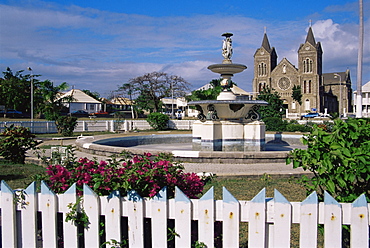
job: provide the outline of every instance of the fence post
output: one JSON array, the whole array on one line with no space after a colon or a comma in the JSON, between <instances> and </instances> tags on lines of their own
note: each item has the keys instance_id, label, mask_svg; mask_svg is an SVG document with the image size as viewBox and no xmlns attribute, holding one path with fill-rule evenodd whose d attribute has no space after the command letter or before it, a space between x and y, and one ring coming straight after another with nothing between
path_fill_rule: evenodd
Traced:
<instances>
[{"instance_id":1,"label":"fence post","mask_svg":"<svg viewBox=\"0 0 370 248\"><path fill-rule=\"evenodd\" d=\"M25 199L19 203L21 211L22 231L22 247L37 247L37 228L36 230L37 224L37 215L38 207L36 187L36 182L32 182L24 191L25 195Z\"/></svg>"},{"instance_id":2,"label":"fence post","mask_svg":"<svg viewBox=\"0 0 370 248\"><path fill-rule=\"evenodd\" d=\"M366 199L365 194L363 194L355 200L352 204L351 215L351 247L361 248L365 248L369 246L369 226L368 205Z\"/></svg>"},{"instance_id":3,"label":"fence post","mask_svg":"<svg viewBox=\"0 0 370 248\"><path fill-rule=\"evenodd\" d=\"M99 218L101 213L100 208L100 200L99 196L87 185L85 183L83 186L83 198L84 196L83 203L83 207L89 219L89 223L88 228L84 228L85 238L85 247L99 247L99 228L100 220Z\"/></svg>"},{"instance_id":4,"label":"fence post","mask_svg":"<svg viewBox=\"0 0 370 248\"><path fill-rule=\"evenodd\" d=\"M214 191L214 187L212 186L199 200L198 207L199 223L198 221L199 231L199 241L204 243L207 247L214 247L214 235L215 227L214 229L215 213Z\"/></svg>"},{"instance_id":5,"label":"fence post","mask_svg":"<svg viewBox=\"0 0 370 248\"><path fill-rule=\"evenodd\" d=\"M70 206L77 204L76 186L75 182L66 192L60 195L59 196L59 209L62 210L63 214L63 227L64 247L78 247L78 231L77 227L74 222L74 221L69 220L71 221L66 222L65 220L68 212L72 211L71 210ZM77 209L79 212L79 207Z\"/></svg>"},{"instance_id":6,"label":"fence post","mask_svg":"<svg viewBox=\"0 0 370 248\"><path fill-rule=\"evenodd\" d=\"M317 194L314 190L300 205L300 242L300 247L303 248L317 247L317 236L318 214L318 199Z\"/></svg>"},{"instance_id":7,"label":"fence post","mask_svg":"<svg viewBox=\"0 0 370 248\"><path fill-rule=\"evenodd\" d=\"M167 203L167 187L165 187L159 191L156 196L152 199L151 203L152 215L152 245L154 248L158 248L167 247L167 223L168 215L167 208L168 210Z\"/></svg>"},{"instance_id":8,"label":"fence post","mask_svg":"<svg viewBox=\"0 0 370 248\"><path fill-rule=\"evenodd\" d=\"M175 211L175 229L174 231L179 235L175 237L175 246L178 247L191 247L191 202L189 198L177 187L175 189L175 204L176 202Z\"/></svg>"},{"instance_id":9,"label":"fence post","mask_svg":"<svg viewBox=\"0 0 370 248\"><path fill-rule=\"evenodd\" d=\"M16 221L16 211L14 201L14 194L12 189L8 186L6 182L2 180L1 183L1 221L2 247L17 247L17 242Z\"/></svg>"},{"instance_id":10,"label":"fence post","mask_svg":"<svg viewBox=\"0 0 370 248\"><path fill-rule=\"evenodd\" d=\"M248 247L257 247L255 248L265 247L266 239L265 235L266 233L266 202L265 204L266 198L266 189L264 188L254 197L250 203L249 215L248 234Z\"/></svg>"},{"instance_id":11,"label":"fence post","mask_svg":"<svg viewBox=\"0 0 370 248\"><path fill-rule=\"evenodd\" d=\"M52 192L44 181L41 181L41 185L40 206L39 206L42 216L42 231L43 247L58 247L57 238L58 238L57 233L57 211L58 203L57 198L54 192Z\"/></svg>"},{"instance_id":12,"label":"fence post","mask_svg":"<svg viewBox=\"0 0 370 248\"><path fill-rule=\"evenodd\" d=\"M120 195L118 191L114 191L107 197L105 197L107 202L106 201L104 212L103 210L103 215L105 215L106 236L106 240L108 241L115 240L119 242L121 242L121 216L122 212L121 199Z\"/></svg>"},{"instance_id":13,"label":"fence post","mask_svg":"<svg viewBox=\"0 0 370 248\"><path fill-rule=\"evenodd\" d=\"M331 247L335 248L336 247L342 247L342 216L341 205L329 194L325 190L324 197L324 247L326 248Z\"/></svg>"},{"instance_id":14,"label":"fence post","mask_svg":"<svg viewBox=\"0 0 370 248\"><path fill-rule=\"evenodd\" d=\"M130 190L127 195L128 199L127 204L128 221L129 239L129 247L144 247L144 211L143 198L134 190Z\"/></svg>"},{"instance_id":15,"label":"fence post","mask_svg":"<svg viewBox=\"0 0 370 248\"><path fill-rule=\"evenodd\" d=\"M273 241L274 247L290 247L290 237L291 223L291 219L292 207L290 203L279 191L275 189L274 192L274 228Z\"/></svg>"},{"instance_id":16,"label":"fence post","mask_svg":"<svg viewBox=\"0 0 370 248\"><path fill-rule=\"evenodd\" d=\"M223 209L222 207L223 215L223 227L222 225L223 233L223 247L239 247L239 229L240 217L240 213L239 209L240 209L239 201L223 186Z\"/></svg>"}]
</instances>

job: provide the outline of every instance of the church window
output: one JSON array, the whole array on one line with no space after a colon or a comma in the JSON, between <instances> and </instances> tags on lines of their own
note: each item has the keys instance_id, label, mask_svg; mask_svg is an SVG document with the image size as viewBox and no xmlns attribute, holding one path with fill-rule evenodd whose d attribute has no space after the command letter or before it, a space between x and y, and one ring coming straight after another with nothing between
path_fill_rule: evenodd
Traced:
<instances>
[{"instance_id":1,"label":"church window","mask_svg":"<svg viewBox=\"0 0 370 248\"><path fill-rule=\"evenodd\" d=\"M267 67L266 63L260 63L258 66L258 74L259 76L263 76L267 75Z\"/></svg>"},{"instance_id":2,"label":"church window","mask_svg":"<svg viewBox=\"0 0 370 248\"><path fill-rule=\"evenodd\" d=\"M303 85L303 93L306 94L311 94L312 92L312 84L311 80L305 81L307 80L304 80Z\"/></svg>"},{"instance_id":3,"label":"church window","mask_svg":"<svg viewBox=\"0 0 370 248\"><path fill-rule=\"evenodd\" d=\"M310 100L308 99L306 99L305 104L305 110L310 110Z\"/></svg>"},{"instance_id":4,"label":"church window","mask_svg":"<svg viewBox=\"0 0 370 248\"><path fill-rule=\"evenodd\" d=\"M313 69L313 61L311 59L307 58L303 61L303 72L306 73L312 73Z\"/></svg>"},{"instance_id":5,"label":"church window","mask_svg":"<svg viewBox=\"0 0 370 248\"><path fill-rule=\"evenodd\" d=\"M264 91L262 90L265 88L266 84L264 81L263 83L259 83L259 85L258 92Z\"/></svg>"},{"instance_id":6,"label":"church window","mask_svg":"<svg viewBox=\"0 0 370 248\"><path fill-rule=\"evenodd\" d=\"M293 101L292 104L292 109L296 109L296 102Z\"/></svg>"}]
</instances>

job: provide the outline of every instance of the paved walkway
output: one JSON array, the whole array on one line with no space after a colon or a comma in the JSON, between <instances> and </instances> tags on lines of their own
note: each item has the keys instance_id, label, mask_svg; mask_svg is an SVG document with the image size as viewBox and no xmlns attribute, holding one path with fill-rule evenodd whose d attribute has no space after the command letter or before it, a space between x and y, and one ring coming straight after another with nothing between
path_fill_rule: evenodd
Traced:
<instances>
[{"instance_id":1,"label":"paved walkway","mask_svg":"<svg viewBox=\"0 0 370 248\"><path fill-rule=\"evenodd\" d=\"M189 172L202 173L202 172L215 174L219 176L262 176L263 174L278 175L290 176L309 173L300 168L294 169L293 170L292 165L287 165L284 163L279 163L267 164L263 163L247 164L234 164L200 163L184 163L185 171ZM44 140L41 145L53 145L58 146L62 145L64 146L71 145L75 145L76 138L71 139L62 139L58 140L52 139ZM79 158L82 157L86 157L90 159L95 158L98 160L106 160L110 157L94 155L89 153L82 152L77 150L75 152L75 156ZM29 160L34 161L38 158L36 155L29 152L28 155ZM106 138L117 137L117 135L99 135L99 138ZM44 155L50 157L50 149L47 149Z\"/></svg>"}]
</instances>

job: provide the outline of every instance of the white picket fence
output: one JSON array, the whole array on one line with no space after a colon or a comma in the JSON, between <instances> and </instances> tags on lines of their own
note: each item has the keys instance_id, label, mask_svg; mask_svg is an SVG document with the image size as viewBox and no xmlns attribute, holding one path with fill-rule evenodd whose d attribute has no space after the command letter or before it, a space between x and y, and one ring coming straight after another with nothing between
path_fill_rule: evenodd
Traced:
<instances>
[{"instance_id":1,"label":"white picket fence","mask_svg":"<svg viewBox=\"0 0 370 248\"><path fill-rule=\"evenodd\" d=\"M88 186L84 185L83 201L82 206L89 218L89 226L84 231L84 247L100 247L101 242L99 234L100 216L105 216L105 240L122 242L122 217L127 217L128 236L127 241L129 247L144 247L144 235L148 236L144 228L144 218L151 218L151 247L167 247L167 219L174 219L175 243L176 247L191 247L192 225L192 220L197 220L198 226L197 239L208 247L214 247L215 221L222 221L222 247L239 247L239 227L241 222L248 222L248 247L290 247L291 233L291 223L298 223L300 230L299 247L317 247L318 231L318 224L324 224L324 248L333 247L337 248L342 246L342 225L350 225L351 247L369 247L369 206L363 194L352 203L338 203L326 192L324 202L319 203L315 191L302 202L290 202L275 189L274 198L266 199L265 188L250 201L239 201L223 187L223 200L214 200L213 187L199 199L189 199L176 187L175 199L168 199L165 187L154 199L143 199L134 192L130 192L127 197L122 197L117 194L113 194L108 197L98 197ZM20 191L14 191L2 180L0 205L1 209L1 239L2 247L58 247L58 232L57 213L63 213L63 241L64 247L81 247L77 227L71 222L64 222L65 216L70 210L66 205L76 202L77 198L75 184L63 194L58 195L51 191L44 182L41 186L41 193L36 193L36 182L32 183L23 191L25 198L18 197Z\"/></svg>"}]
</instances>

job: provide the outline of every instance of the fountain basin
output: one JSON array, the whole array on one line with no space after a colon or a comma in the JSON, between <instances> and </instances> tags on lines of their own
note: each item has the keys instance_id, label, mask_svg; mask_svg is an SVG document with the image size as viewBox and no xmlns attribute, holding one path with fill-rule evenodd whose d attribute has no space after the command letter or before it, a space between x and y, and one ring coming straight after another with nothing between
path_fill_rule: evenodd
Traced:
<instances>
[{"instance_id":1,"label":"fountain basin","mask_svg":"<svg viewBox=\"0 0 370 248\"><path fill-rule=\"evenodd\" d=\"M218 163L244 164L261 163L284 163L290 151L295 148L306 148L300 141L302 135L298 135L278 134L266 134L266 151L256 152L240 152L210 151L194 151L191 149L192 145L192 134L175 135L169 134L151 135L109 138L99 139L92 137L81 138L76 141L76 145L79 150L96 155L109 156L120 153L123 151L128 151L134 154L152 153L153 155L165 152L173 154L175 161L187 162Z\"/></svg>"},{"instance_id":2,"label":"fountain basin","mask_svg":"<svg viewBox=\"0 0 370 248\"><path fill-rule=\"evenodd\" d=\"M213 72L223 75L231 75L231 76L237 73L239 73L247 69L247 66L240 64L228 64L222 63L224 64L215 64L208 66L208 69L212 71Z\"/></svg>"},{"instance_id":3,"label":"fountain basin","mask_svg":"<svg viewBox=\"0 0 370 248\"><path fill-rule=\"evenodd\" d=\"M219 119L238 119L246 117L251 110L253 106L261 106L269 104L265 101L255 100L204 100L200 101L192 101L187 104L191 106L196 106L199 111L199 107L202 108L200 112L204 113L208 113L210 111L208 106L212 105L214 108Z\"/></svg>"}]
</instances>

